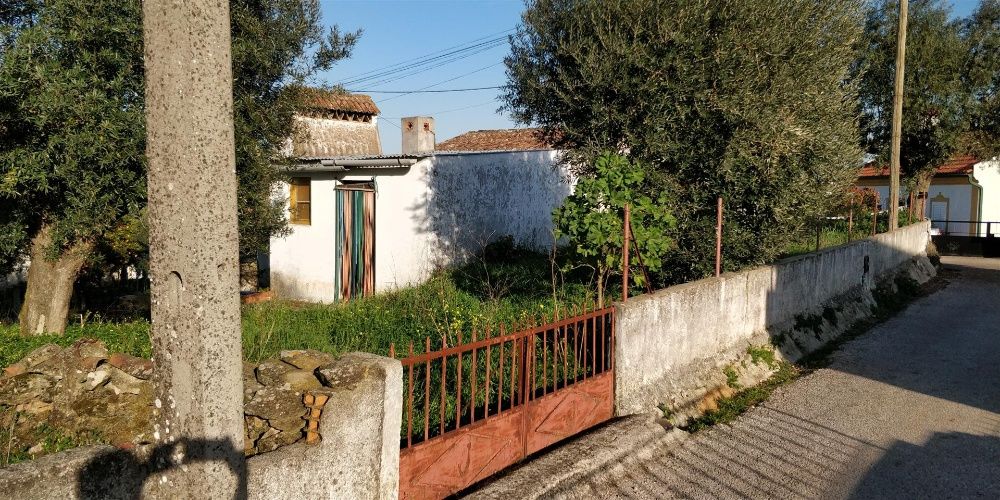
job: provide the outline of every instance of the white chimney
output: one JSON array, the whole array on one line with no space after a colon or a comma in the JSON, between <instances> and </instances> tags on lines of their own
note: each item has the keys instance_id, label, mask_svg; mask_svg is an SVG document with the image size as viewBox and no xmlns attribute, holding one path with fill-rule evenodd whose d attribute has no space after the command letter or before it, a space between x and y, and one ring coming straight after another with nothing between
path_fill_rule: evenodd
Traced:
<instances>
[{"instance_id":1,"label":"white chimney","mask_svg":"<svg viewBox=\"0 0 1000 500\"><path fill-rule=\"evenodd\" d=\"M436 145L435 140L434 119L430 117L421 117L405 117L401 119L402 139L402 144L401 153L405 155L428 154L433 152Z\"/></svg>"}]
</instances>

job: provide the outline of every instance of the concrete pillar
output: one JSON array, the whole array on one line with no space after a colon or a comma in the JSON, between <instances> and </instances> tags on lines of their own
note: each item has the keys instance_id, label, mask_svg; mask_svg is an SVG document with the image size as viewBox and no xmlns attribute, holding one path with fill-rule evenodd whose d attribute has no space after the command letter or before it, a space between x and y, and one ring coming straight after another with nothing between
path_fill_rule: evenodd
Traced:
<instances>
[{"instance_id":1,"label":"concrete pillar","mask_svg":"<svg viewBox=\"0 0 1000 500\"><path fill-rule=\"evenodd\" d=\"M155 440L145 491L153 496L183 498L228 498L247 494L243 439L240 316L238 297L238 245L229 4L227 0L145 0L143 4L146 82L147 146L153 353L157 386Z\"/></svg>"}]
</instances>

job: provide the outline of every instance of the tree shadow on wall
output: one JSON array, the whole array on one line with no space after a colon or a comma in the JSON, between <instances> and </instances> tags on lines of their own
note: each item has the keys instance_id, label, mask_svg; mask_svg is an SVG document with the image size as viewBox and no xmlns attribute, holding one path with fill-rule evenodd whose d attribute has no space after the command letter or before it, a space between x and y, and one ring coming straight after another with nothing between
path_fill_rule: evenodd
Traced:
<instances>
[{"instance_id":1,"label":"tree shadow on wall","mask_svg":"<svg viewBox=\"0 0 1000 500\"><path fill-rule=\"evenodd\" d=\"M85 500L107 499L136 500L142 498L144 485L149 478L157 479L157 475L191 464L214 463L224 465L237 477L237 486L231 497L240 500L247 498L247 474L243 449L236 449L228 440L201 440L181 439L174 443L155 446L144 459L127 450L115 450L104 453L90 460L78 473L77 490L78 497ZM173 456L183 450L184 464L175 463Z\"/></svg>"},{"instance_id":2,"label":"tree shadow on wall","mask_svg":"<svg viewBox=\"0 0 1000 500\"><path fill-rule=\"evenodd\" d=\"M544 251L551 245L552 213L573 190L572 180L558 164L547 156L548 152L523 151L473 154L437 155L428 173L426 194L407 207L417 233L429 236L433 241L432 266L437 267L463 262L496 238L511 235L517 245Z\"/></svg>"}]
</instances>

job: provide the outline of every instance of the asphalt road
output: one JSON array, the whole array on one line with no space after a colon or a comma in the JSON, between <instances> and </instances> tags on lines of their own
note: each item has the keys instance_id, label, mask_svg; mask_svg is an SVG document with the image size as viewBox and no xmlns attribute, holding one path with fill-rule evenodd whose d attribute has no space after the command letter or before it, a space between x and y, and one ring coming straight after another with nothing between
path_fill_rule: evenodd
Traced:
<instances>
[{"instance_id":1,"label":"asphalt road","mask_svg":"<svg viewBox=\"0 0 1000 500\"><path fill-rule=\"evenodd\" d=\"M732 423L698 433L677 446L664 446L647 459L629 459L589 475L556 496L572 498L1000 498L1000 259L945 258L943 274L949 286L912 304L906 311L841 348L828 368L818 370L777 391L765 404L753 409Z\"/></svg>"}]
</instances>

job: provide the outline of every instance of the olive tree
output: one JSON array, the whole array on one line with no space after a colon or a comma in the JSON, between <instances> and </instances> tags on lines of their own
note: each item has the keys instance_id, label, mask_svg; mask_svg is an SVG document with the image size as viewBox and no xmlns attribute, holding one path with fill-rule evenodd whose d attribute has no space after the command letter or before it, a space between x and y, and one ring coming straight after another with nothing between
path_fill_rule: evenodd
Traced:
<instances>
[{"instance_id":1,"label":"olive tree","mask_svg":"<svg viewBox=\"0 0 1000 500\"><path fill-rule=\"evenodd\" d=\"M0 0L0 274L27 258L29 264L27 289L19 317L22 334L63 331L75 281L82 268L94 258L96 248L123 248L135 254L135 242L121 242L122 234L140 234L146 197L142 18L139 0ZM231 15L239 220L241 255L251 255L285 227L284 212L270 197L279 176L272 164L281 161L280 146L294 131L292 118L305 78L347 56L359 35L321 27L318 0L232 0Z\"/></svg>"},{"instance_id":2,"label":"olive tree","mask_svg":"<svg viewBox=\"0 0 1000 500\"><path fill-rule=\"evenodd\" d=\"M618 151L639 162L645 173L644 193L656 200L665 192L677 224L675 247L664 256L658 280L666 284L705 276L713 273L716 198L726 199L725 260L727 270L772 260L780 253L792 232L830 210L854 179L863 156L858 144L856 79L850 72L864 21L862 1L768 0L531 0L528 5L506 61L508 80L504 93L504 107L521 123L539 125L559 148L566 150L565 161L584 179L595 174L595 159L604 151Z\"/></svg>"}]
</instances>

